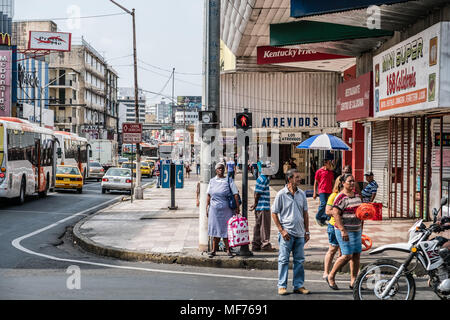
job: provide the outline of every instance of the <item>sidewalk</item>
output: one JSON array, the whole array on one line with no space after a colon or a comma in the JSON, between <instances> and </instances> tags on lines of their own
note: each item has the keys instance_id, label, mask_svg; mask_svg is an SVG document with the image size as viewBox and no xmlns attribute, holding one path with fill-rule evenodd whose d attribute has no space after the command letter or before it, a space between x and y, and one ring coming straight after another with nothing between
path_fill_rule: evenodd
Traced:
<instances>
[{"instance_id":1,"label":"sidewalk","mask_svg":"<svg viewBox=\"0 0 450 320\"><path fill-rule=\"evenodd\" d=\"M158 189L154 186L144 190L144 200L125 201L119 202L79 222L73 229L74 241L85 250L97 254L132 261L151 261L161 263L174 263L210 267L277 269L278 252L255 252L253 257L227 257L225 252L218 252L217 257L211 258L198 250L198 238L199 210L196 206L196 184L199 178L192 174L190 179L186 179L184 189L176 189L176 204L179 209L175 211L168 210L170 203L170 189ZM311 239L305 246L305 268L311 270L323 270L323 259L328 247L328 239L326 228L318 226L314 220L320 200L308 199ZM413 224L412 220L386 220L380 221L366 221L363 233L371 237L373 241L372 249L387 244L408 241L407 231ZM271 187L271 203L279 190L285 186L277 179ZM271 235L271 244L278 249L278 231L272 222ZM369 256L367 252L362 252L361 261L362 267L381 256ZM249 207L253 202L253 195L255 180L249 179ZM254 212L249 212L250 239L252 238L255 221ZM237 174L236 180L239 190L241 187L241 175ZM401 258L405 256L394 252L393 258ZM348 266L341 271L348 271ZM312 189L308 186L301 189Z\"/></svg>"}]
</instances>

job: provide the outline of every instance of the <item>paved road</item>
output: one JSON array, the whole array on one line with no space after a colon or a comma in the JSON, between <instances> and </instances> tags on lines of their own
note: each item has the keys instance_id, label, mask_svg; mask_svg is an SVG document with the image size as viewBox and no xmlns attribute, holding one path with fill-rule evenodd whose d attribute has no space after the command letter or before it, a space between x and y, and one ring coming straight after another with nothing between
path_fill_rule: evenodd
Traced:
<instances>
[{"instance_id":1,"label":"paved road","mask_svg":"<svg viewBox=\"0 0 450 320\"><path fill-rule=\"evenodd\" d=\"M336 282L343 290L332 292L321 278L321 272L306 271L307 280L306 285L314 294L306 296L292 294L282 297L278 296L276 292L277 271L269 270L244 270L192 267L176 265L162 265L146 262L127 262L95 256L82 251L77 247L72 245L72 240L65 232L66 228L72 226L84 216L83 212L93 207L98 206L121 196L121 193L101 195L100 183L89 182L85 187L85 192L81 195L69 192L51 193L47 199L32 198L23 206L8 205L0 209L0 299L88 299L142 299L163 300L167 299L182 300L304 300L308 299L321 300L352 300L352 294L348 287L348 275L339 275ZM425 288L425 281L421 279L418 283L417 299L436 299L433 293ZM78 213L82 215L73 216Z\"/></svg>"}]
</instances>

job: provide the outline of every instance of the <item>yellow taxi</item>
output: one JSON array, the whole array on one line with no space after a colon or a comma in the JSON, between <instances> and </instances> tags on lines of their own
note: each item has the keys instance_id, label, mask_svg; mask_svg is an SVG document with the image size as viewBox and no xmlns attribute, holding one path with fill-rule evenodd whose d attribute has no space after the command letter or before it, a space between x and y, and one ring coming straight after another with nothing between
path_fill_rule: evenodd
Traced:
<instances>
[{"instance_id":1,"label":"yellow taxi","mask_svg":"<svg viewBox=\"0 0 450 320\"><path fill-rule=\"evenodd\" d=\"M141 175L144 176L151 177L152 171L151 169L146 163L142 162L141 163ZM132 169L134 176L136 173L136 162L130 163L132 162L124 162L121 167L124 168Z\"/></svg>"},{"instance_id":2,"label":"yellow taxi","mask_svg":"<svg viewBox=\"0 0 450 320\"><path fill-rule=\"evenodd\" d=\"M62 166L57 166L56 171L56 177L55 190L66 189L76 189L78 193L82 194L83 186L83 178L77 166L64 166L60 165Z\"/></svg>"},{"instance_id":3,"label":"yellow taxi","mask_svg":"<svg viewBox=\"0 0 450 320\"><path fill-rule=\"evenodd\" d=\"M142 175L148 175L146 176L150 178L154 175L153 174L154 167L150 161L144 161L142 162L141 163L141 169Z\"/></svg>"}]
</instances>

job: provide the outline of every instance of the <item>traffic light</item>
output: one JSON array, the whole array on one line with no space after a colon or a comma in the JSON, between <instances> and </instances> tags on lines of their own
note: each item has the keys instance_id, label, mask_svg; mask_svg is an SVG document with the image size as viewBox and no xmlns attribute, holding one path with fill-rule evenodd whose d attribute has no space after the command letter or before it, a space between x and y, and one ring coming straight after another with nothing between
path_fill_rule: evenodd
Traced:
<instances>
[{"instance_id":1,"label":"traffic light","mask_svg":"<svg viewBox=\"0 0 450 320\"><path fill-rule=\"evenodd\" d=\"M247 112L245 113L237 113L236 116L236 125L237 129L241 129L245 131L252 129L252 114Z\"/></svg>"}]
</instances>

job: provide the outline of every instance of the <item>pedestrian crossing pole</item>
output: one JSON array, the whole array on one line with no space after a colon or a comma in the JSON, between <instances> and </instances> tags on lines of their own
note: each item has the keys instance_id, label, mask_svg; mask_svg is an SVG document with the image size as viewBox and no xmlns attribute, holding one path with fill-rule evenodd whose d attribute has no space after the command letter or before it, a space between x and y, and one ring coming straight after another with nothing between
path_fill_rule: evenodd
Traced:
<instances>
[{"instance_id":1,"label":"pedestrian crossing pole","mask_svg":"<svg viewBox=\"0 0 450 320\"><path fill-rule=\"evenodd\" d=\"M221 4L221 0L205 0L204 5L204 18L205 24L204 34L203 87L202 110L200 113L201 163L199 222L199 251L208 251L208 220L206 210L206 202L207 196L206 192L210 179L216 174L214 169L216 157L214 146L217 135L206 134L215 130L216 134L219 129L220 113L220 21L221 16L220 12Z\"/></svg>"},{"instance_id":2,"label":"pedestrian crossing pole","mask_svg":"<svg viewBox=\"0 0 450 320\"><path fill-rule=\"evenodd\" d=\"M248 112L248 109L244 109L244 112L236 114L236 125L238 136L244 138L244 142L243 149L244 159L242 181L242 215L244 218L248 218L248 172L249 146L251 137L252 123L252 114ZM250 250L248 245L240 246L239 253L240 256L252 256L253 254Z\"/></svg>"}]
</instances>

